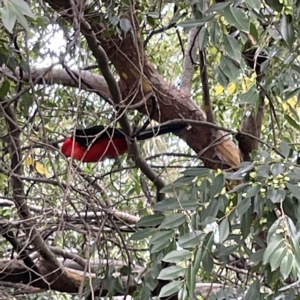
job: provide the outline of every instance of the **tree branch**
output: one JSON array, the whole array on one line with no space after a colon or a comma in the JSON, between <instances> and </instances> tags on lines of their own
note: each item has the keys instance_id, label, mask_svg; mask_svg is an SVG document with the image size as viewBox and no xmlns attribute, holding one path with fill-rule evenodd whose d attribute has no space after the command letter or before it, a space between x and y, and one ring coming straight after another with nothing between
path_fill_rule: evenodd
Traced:
<instances>
[{"instance_id":1,"label":"tree branch","mask_svg":"<svg viewBox=\"0 0 300 300\"><path fill-rule=\"evenodd\" d=\"M108 65L108 58L103 48L99 44L97 39L89 24L83 19L81 19L81 25L82 31L88 43L89 47L93 53L98 63L100 69L108 85L112 98L113 102L117 105L121 104L122 99L120 91L112 73L111 72ZM136 164L141 170L155 185L157 189L157 200L159 201L163 199L164 195L159 192L165 186L164 182L154 170L152 170L145 160L140 154L137 147L136 143L130 140L130 144L128 140L130 146L129 155ZM129 121L125 113L127 108L119 108L119 121L124 132L129 139L131 137L132 131Z\"/></svg>"}]
</instances>

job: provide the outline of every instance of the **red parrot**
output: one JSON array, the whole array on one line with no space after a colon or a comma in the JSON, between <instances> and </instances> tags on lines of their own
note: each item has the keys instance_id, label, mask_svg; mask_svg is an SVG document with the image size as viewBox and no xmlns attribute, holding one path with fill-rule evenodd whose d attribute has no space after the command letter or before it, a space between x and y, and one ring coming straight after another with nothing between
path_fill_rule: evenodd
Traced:
<instances>
[{"instance_id":1,"label":"red parrot","mask_svg":"<svg viewBox=\"0 0 300 300\"><path fill-rule=\"evenodd\" d=\"M61 148L61 152L67 157L73 157L73 159L85 162L96 162L101 161L107 158L115 158L127 152L128 148L125 135L121 129L117 128L106 127L99 125L101 126L95 126L84 129L76 129L75 136L70 137L65 140ZM141 132L136 137L137 140L143 140L151 138L155 136L164 134L180 130L186 127L186 124L178 123L179 124L174 124L152 127Z\"/></svg>"}]
</instances>

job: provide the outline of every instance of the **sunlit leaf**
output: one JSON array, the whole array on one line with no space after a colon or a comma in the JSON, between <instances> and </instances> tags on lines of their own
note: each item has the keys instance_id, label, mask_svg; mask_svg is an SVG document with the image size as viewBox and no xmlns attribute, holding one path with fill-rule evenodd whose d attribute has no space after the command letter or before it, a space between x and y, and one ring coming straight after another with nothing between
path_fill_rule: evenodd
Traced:
<instances>
[{"instance_id":1,"label":"sunlit leaf","mask_svg":"<svg viewBox=\"0 0 300 300\"><path fill-rule=\"evenodd\" d=\"M35 167L38 173L45 176L47 178L51 177L51 175L48 170L45 166L45 165L39 162L36 162L35 165Z\"/></svg>"},{"instance_id":2,"label":"sunlit leaf","mask_svg":"<svg viewBox=\"0 0 300 300\"><path fill-rule=\"evenodd\" d=\"M236 88L236 87L235 83L231 82L228 86L227 89L229 94L231 95L235 92Z\"/></svg>"}]
</instances>

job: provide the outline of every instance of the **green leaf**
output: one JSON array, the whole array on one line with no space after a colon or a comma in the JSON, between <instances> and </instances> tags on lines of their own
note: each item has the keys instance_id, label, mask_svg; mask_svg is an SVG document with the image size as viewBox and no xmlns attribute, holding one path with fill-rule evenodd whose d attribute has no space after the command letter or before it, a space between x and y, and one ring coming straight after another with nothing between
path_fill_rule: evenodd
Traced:
<instances>
[{"instance_id":1,"label":"green leaf","mask_svg":"<svg viewBox=\"0 0 300 300\"><path fill-rule=\"evenodd\" d=\"M194 257L193 264L194 270L198 271L199 270L202 257L202 250L199 246L196 251L196 253Z\"/></svg>"},{"instance_id":2,"label":"green leaf","mask_svg":"<svg viewBox=\"0 0 300 300\"><path fill-rule=\"evenodd\" d=\"M269 6L276 11L281 12L283 7L283 4L284 2L280 0L265 0L265 1L267 4ZM250 1L252 0L248 0Z\"/></svg>"},{"instance_id":3,"label":"green leaf","mask_svg":"<svg viewBox=\"0 0 300 300\"><path fill-rule=\"evenodd\" d=\"M20 11L23 15L26 15L32 18L35 18L35 16L27 3L23 0L9 0L14 6L16 10Z\"/></svg>"},{"instance_id":4,"label":"green leaf","mask_svg":"<svg viewBox=\"0 0 300 300\"><path fill-rule=\"evenodd\" d=\"M287 44L291 47L292 47L295 40L295 36L294 29L292 21L292 17L293 16L284 14L282 17L280 24L280 29L281 35Z\"/></svg>"},{"instance_id":5,"label":"green leaf","mask_svg":"<svg viewBox=\"0 0 300 300\"><path fill-rule=\"evenodd\" d=\"M171 282L163 286L160 292L158 297L160 298L163 297L167 297L176 293L183 287L183 282L181 281L173 281L175 282Z\"/></svg>"},{"instance_id":6,"label":"green leaf","mask_svg":"<svg viewBox=\"0 0 300 300\"><path fill-rule=\"evenodd\" d=\"M146 282L144 286L142 286L142 288L140 290L138 295L138 299L150 299L151 297L151 289L150 289L146 286ZM100 282L98 286L101 284Z\"/></svg>"},{"instance_id":7,"label":"green leaf","mask_svg":"<svg viewBox=\"0 0 300 300\"><path fill-rule=\"evenodd\" d=\"M269 177L270 171L270 166L266 164L264 164L259 168L257 170L257 175L260 177L266 178Z\"/></svg>"},{"instance_id":8,"label":"green leaf","mask_svg":"<svg viewBox=\"0 0 300 300\"><path fill-rule=\"evenodd\" d=\"M238 165L238 169L239 168L235 173L235 174L240 175L244 175L248 172L252 170L254 168L254 164L251 162L243 162Z\"/></svg>"},{"instance_id":9,"label":"green leaf","mask_svg":"<svg viewBox=\"0 0 300 300\"><path fill-rule=\"evenodd\" d=\"M261 8L261 4L262 5L260 0L247 0L245 1L247 5L252 8L258 10Z\"/></svg>"},{"instance_id":10,"label":"green leaf","mask_svg":"<svg viewBox=\"0 0 300 300\"><path fill-rule=\"evenodd\" d=\"M250 198L254 196L258 195L261 189L261 186L259 185L254 185L256 186L252 186L247 192L247 196L245 197Z\"/></svg>"},{"instance_id":11,"label":"green leaf","mask_svg":"<svg viewBox=\"0 0 300 300\"><path fill-rule=\"evenodd\" d=\"M206 220L206 218L211 218L216 216L218 212L219 206L219 202L218 200L213 198L210 202L207 208L201 210L201 220Z\"/></svg>"},{"instance_id":12,"label":"green leaf","mask_svg":"<svg viewBox=\"0 0 300 300\"><path fill-rule=\"evenodd\" d=\"M280 188L279 189L275 189L269 190L268 189L267 196L273 203L279 203L285 199L286 195L286 191L284 189Z\"/></svg>"},{"instance_id":13,"label":"green leaf","mask_svg":"<svg viewBox=\"0 0 300 300\"><path fill-rule=\"evenodd\" d=\"M166 230L168 231L163 231L157 232L154 234L153 235L150 241L150 244L159 243L160 243L165 240L168 240L173 237L174 233L174 231L172 230Z\"/></svg>"},{"instance_id":14,"label":"green leaf","mask_svg":"<svg viewBox=\"0 0 300 300\"><path fill-rule=\"evenodd\" d=\"M4 5L2 12L2 21L4 25L9 32L12 32L12 30L15 24L16 20L28 31L30 30L28 23L24 15L27 15L33 18L35 17L30 8L28 4L23 0L11 0L7 2L6 1L6 5Z\"/></svg>"},{"instance_id":15,"label":"green leaf","mask_svg":"<svg viewBox=\"0 0 300 300\"><path fill-rule=\"evenodd\" d=\"M240 63L241 61L241 47L240 45L235 38L230 35L224 35L223 38L223 43L225 50L229 56L237 62Z\"/></svg>"},{"instance_id":16,"label":"green leaf","mask_svg":"<svg viewBox=\"0 0 300 300\"><path fill-rule=\"evenodd\" d=\"M238 204L236 209L237 215L241 217L249 208L251 205L251 198L244 198L246 199L242 199Z\"/></svg>"},{"instance_id":17,"label":"green leaf","mask_svg":"<svg viewBox=\"0 0 300 300\"><path fill-rule=\"evenodd\" d=\"M275 250L272 255L271 254L270 261L271 271L273 271L277 269L281 264L281 262L284 256L286 256L287 253L286 248L280 248L276 250Z\"/></svg>"},{"instance_id":18,"label":"green leaf","mask_svg":"<svg viewBox=\"0 0 300 300\"><path fill-rule=\"evenodd\" d=\"M198 39L199 47L200 50L203 50L206 46L208 42L209 38L209 36L208 31L206 27L202 27L202 29L200 31Z\"/></svg>"},{"instance_id":19,"label":"green leaf","mask_svg":"<svg viewBox=\"0 0 300 300\"><path fill-rule=\"evenodd\" d=\"M245 214L242 215L241 220L241 230L242 236L245 240L246 239L250 232L252 219L252 215L251 210L247 210Z\"/></svg>"},{"instance_id":20,"label":"green leaf","mask_svg":"<svg viewBox=\"0 0 300 300\"><path fill-rule=\"evenodd\" d=\"M180 187L188 185L192 183L194 179L194 177L188 176L184 176L177 179L172 183L167 185L160 190L161 193L170 193L179 190Z\"/></svg>"},{"instance_id":21,"label":"green leaf","mask_svg":"<svg viewBox=\"0 0 300 300\"><path fill-rule=\"evenodd\" d=\"M31 93L29 92L25 92L27 93L24 93L21 99L20 104L20 110L21 110L24 117L27 117L29 113L29 111L33 104L34 99L33 98Z\"/></svg>"},{"instance_id":22,"label":"green leaf","mask_svg":"<svg viewBox=\"0 0 300 300\"><path fill-rule=\"evenodd\" d=\"M195 210L198 206L198 199L193 199L196 201L192 201L191 202L189 193L184 191L182 191L178 194L181 196L183 192L184 195L188 196L187 199L182 200L174 197L171 197L159 202L154 205L154 210L157 211L162 211L181 210ZM182 197L177 197L180 198Z\"/></svg>"},{"instance_id":23,"label":"green leaf","mask_svg":"<svg viewBox=\"0 0 300 300\"><path fill-rule=\"evenodd\" d=\"M151 246L150 251L151 254L159 252L162 250L167 248L170 244L171 243L170 240L163 240L160 242L161 243L157 242Z\"/></svg>"},{"instance_id":24,"label":"green leaf","mask_svg":"<svg viewBox=\"0 0 300 300\"><path fill-rule=\"evenodd\" d=\"M162 269L157 279L164 280L171 280L176 279L179 277L181 277L185 275L186 269L180 266L172 266Z\"/></svg>"},{"instance_id":25,"label":"green leaf","mask_svg":"<svg viewBox=\"0 0 300 300\"><path fill-rule=\"evenodd\" d=\"M291 184L287 182L286 181L286 186L288 189L293 195L295 197L299 200L300 200L300 188L295 185Z\"/></svg>"},{"instance_id":26,"label":"green leaf","mask_svg":"<svg viewBox=\"0 0 300 300\"><path fill-rule=\"evenodd\" d=\"M193 291L195 290L197 270L194 268L192 264L190 264L187 269L185 281L187 285L189 291Z\"/></svg>"},{"instance_id":27,"label":"green leaf","mask_svg":"<svg viewBox=\"0 0 300 300\"><path fill-rule=\"evenodd\" d=\"M2 21L5 28L11 33L13 33L13 28L15 24L17 19L17 15L9 1L5 3L7 4L3 6L2 11Z\"/></svg>"},{"instance_id":28,"label":"green leaf","mask_svg":"<svg viewBox=\"0 0 300 300\"><path fill-rule=\"evenodd\" d=\"M211 251L203 251L202 264L204 271L207 271L205 272L210 273L212 270L214 264L212 256L210 252Z\"/></svg>"},{"instance_id":29,"label":"green leaf","mask_svg":"<svg viewBox=\"0 0 300 300\"><path fill-rule=\"evenodd\" d=\"M170 229L179 227L182 224L186 221L186 215L181 213L175 213L177 214L173 214L166 217L163 221L159 227L159 229Z\"/></svg>"},{"instance_id":30,"label":"green leaf","mask_svg":"<svg viewBox=\"0 0 300 300\"><path fill-rule=\"evenodd\" d=\"M226 87L229 83L228 77L225 74L222 70L220 66L219 65L216 69L215 74L217 81L224 87Z\"/></svg>"},{"instance_id":31,"label":"green leaf","mask_svg":"<svg viewBox=\"0 0 300 300\"><path fill-rule=\"evenodd\" d=\"M291 126L298 130L300 130L300 126L293 118L286 114L284 114L284 117Z\"/></svg>"},{"instance_id":32,"label":"green leaf","mask_svg":"<svg viewBox=\"0 0 300 300\"><path fill-rule=\"evenodd\" d=\"M248 290L246 295L245 296L244 300L247 300L260 299L260 284L259 279L258 279L253 282Z\"/></svg>"},{"instance_id":33,"label":"green leaf","mask_svg":"<svg viewBox=\"0 0 300 300\"><path fill-rule=\"evenodd\" d=\"M203 239L205 237L205 233L199 230L195 231L193 231L184 235L179 237L178 239L178 243L180 247L185 248L192 248L200 244L200 243Z\"/></svg>"},{"instance_id":34,"label":"green leaf","mask_svg":"<svg viewBox=\"0 0 300 300\"><path fill-rule=\"evenodd\" d=\"M168 211L178 209L180 207L178 201L178 199L174 197L169 197L171 198L168 198L155 204L154 206L154 210L157 211Z\"/></svg>"},{"instance_id":35,"label":"green leaf","mask_svg":"<svg viewBox=\"0 0 300 300\"><path fill-rule=\"evenodd\" d=\"M144 276L143 280L147 288L151 291L153 291L156 287L158 283L158 281L155 277L154 279L153 276L151 272L147 273L146 272L145 278Z\"/></svg>"},{"instance_id":36,"label":"green leaf","mask_svg":"<svg viewBox=\"0 0 300 300\"><path fill-rule=\"evenodd\" d=\"M140 219L137 223L137 227L143 227L141 226L150 227L154 227L160 224L165 219L165 215L164 215L160 213L156 213L156 214L145 216Z\"/></svg>"},{"instance_id":37,"label":"green leaf","mask_svg":"<svg viewBox=\"0 0 300 300\"><path fill-rule=\"evenodd\" d=\"M256 85L252 85L250 89L246 92L240 95L239 96L240 102L243 103L248 104L246 103L255 105L257 103L259 95L256 88Z\"/></svg>"},{"instance_id":38,"label":"green leaf","mask_svg":"<svg viewBox=\"0 0 300 300\"><path fill-rule=\"evenodd\" d=\"M204 177L208 176L211 172L211 170L207 168L203 168L199 167L201 168L194 168L188 169L182 172L185 176Z\"/></svg>"},{"instance_id":39,"label":"green leaf","mask_svg":"<svg viewBox=\"0 0 300 300\"><path fill-rule=\"evenodd\" d=\"M235 81L239 75L240 73L240 71L234 61L229 57L225 55L223 55L220 61L220 65L219 66L222 71L227 78L231 81Z\"/></svg>"},{"instance_id":40,"label":"green leaf","mask_svg":"<svg viewBox=\"0 0 300 300\"><path fill-rule=\"evenodd\" d=\"M225 182L225 176L222 172L221 174L219 174L214 178L212 183L211 185L210 194L210 198L212 198L216 195L221 192L224 186Z\"/></svg>"},{"instance_id":41,"label":"green leaf","mask_svg":"<svg viewBox=\"0 0 300 300\"><path fill-rule=\"evenodd\" d=\"M271 168L271 172L275 177L278 176L278 175L283 173L284 169L282 165L282 163L276 163L274 164L273 164Z\"/></svg>"},{"instance_id":42,"label":"green leaf","mask_svg":"<svg viewBox=\"0 0 300 300\"><path fill-rule=\"evenodd\" d=\"M249 260L255 264L257 264L263 260L263 256L265 249L265 248L263 249L259 249L255 251L255 252L250 255Z\"/></svg>"},{"instance_id":43,"label":"green leaf","mask_svg":"<svg viewBox=\"0 0 300 300\"><path fill-rule=\"evenodd\" d=\"M291 148L287 142L283 140L282 141L280 145L280 150L282 154L286 157L288 157L290 153L291 149Z\"/></svg>"},{"instance_id":44,"label":"green leaf","mask_svg":"<svg viewBox=\"0 0 300 300\"><path fill-rule=\"evenodd\" d=\"M280 248L284 248L285 247L284 240L283 238L278 238L278 239L271 242L267 247L264 253L263 258L263 263L265 264L269 262L270 262L272 256L276 250Z\"/></svg>"},{"instance_id":45,"label":"green leaf","mask_svg":"<svg viewBox=\"0 0 300 300\"><path fill-rule=\"evenodd\" d=\"M215 15L213 14L208 16L207 16L200 19L192 19L186 20L177 24L177 26L180 26L186 28L196 27L201 26L205 24L209 21L214 18Z\"/></svg>"},{"instance_id":46,"label":"green leaf","mask_svg":"<svg viewBox=\"0 0 300 300\"><path fill-rule=\"evenodd\" d=\"M178 295L178 300L187 300L189 299L188 294L188 293L187 289L184 285L183 288L179 290Z\"/></svg>"},{"instance_id":47,"label":"green leaf","mask_svg":"<svg viewBox=\"0 0 300 300\"><path fill-rule=\"evenodd\" d=\"M277 230L282 228L282 219L277 219L271 226L268 231L267 240L267 244L270 244L272 240L277 239L277 240L280 239L280 235L276 233L279 231Z\"/></svg>"},{"instance_id":48,"label":"green leaf","mask_svg":"<svg viewBox=\"0 0 300 300\"><path fill-rule=\"evenodd\" d=\"M0 88L0 96L1 98L5 97L8 93L9 92L10 84L8 80L7 80L3 81L3 82Z\"/></svg>"},{"instance_id":49,"label":"green leaf","mask_svg":"<svg viewBox=\"0 0 300 300\"><path fill-rule=\"evenodd\" d=\"M170 193L175 191L176 190L174 186L171 184L169 184L165 186L159 191L162 193Z\"/></svg>"},{"instance_id":50,"label":"green leaf","mask_svg":"<svg viewBox=\"0 0 300 300\"><path fill-rule=\"evenodd\" d=\"M245 32L249 33L250 25L249 21L246 16L240 9L234 7L228 6L230 7L225 8L223 13L226 20L231 26L235 26L238 29Z\"/></svg>"},{"instance_id":51,"label":"green leaf","mask_svg":"<svg viewBox=\"0 0 300 300\"><path fill-rule=\"evenodd\" d=\"M156 229L148 228L144 228L146 229L139 230L132 234L129 238L129 240L135 240L133 241L143 240L156 232Z\"/></svg>"},{"instance_id":52,"label":"green leaf","mask_svg":"<svg viewBox=\"0 0 300 300\"><path fill-rule=\"evenodd\" d=\"M217 3L210 6L206 12L208 14L212 12L222 12L225 8L231 4L231 2L220 2L222 3Z\"/></svg>"},{"instance_id":53,"label":"green leaf","mask_svg":"<svg viewBox=\"0 0 300 300\"><path fill-rule=\"evenodd\" d=\"M283 257L280 266L280 270L283 277L285 279L289 276L292 270L294 263L294 259L292 255L292 254L289 253Z\"/></svg>"},{"instance_id":54,"label":"green leaf","mask_svg":"<svg viewBox=\"0 0 300 300\"><path fill-rule=\"evenodd\" d=\"M203 241L202 251L203 255L202 256L202 262L203 268L206 272L210 273L213 267L213 262L211 250L214 240L214 234L211 232L209 232L206 236L204 242Z\"/></svg>"},{"instance_id":55,"label":"green leaf","mask_svg":"<svg viewBox=\"0 0 300 300\"><path fill-rule=\"evenodd\" d=\"M224 218L221 222L219 226L219 243L223 243L227 238L229 234L230 230L229 232L229 223L228 218Z\"/></svg>"},{"instance_id":56,"label":"green leaf","mask_svg":"<svg viewBox=\"0 0 300 300\"><path fill-rule=\"evenodd\" d=\"M219 44L221 32L220 27L217 21L214 21L212 25L210 30L210 34L211 40L214 46L218 46Z\"/></svg>"},{"instance_id":57,"label":"green leaf","mask_svg":"<svg viewBox=\"0 0 300 300\"><path fill-rule=\"evenodd\" d=\"M158 12L147 12L147 16L151 16L149 17L156 19L160 17L160 13Z\"/></svg>"},{"instance_id":58,"label":"green leaf","mask_svg":"<svg viewBox=\"0 0 300 300\"><path fill-rule=\"evenodd\" d=\"M227 192L229 194L235 193L237 192L241 192L241 190L245 190L245 188L249 186L249 183L245 183L247 182L237 185L234 189L233 189Z\"/></svg>"},{"instance_id":59,"label":"green leaf","mask_svg":"<svg viewBox=\"0 0 300 300\"><path fill-rule=\"evenodd\" d=\"M256 29L256 25L254 25L251 21L250 26L250 33L253 37L255 41L258 41L259 37L259 33L257 27ZM259 1L261 0L257 0Z\"/></svg>"},{"instance_id":60,"label":"green leaf","mask_svg":"<svg viewBox=\"0 0 300 300\"><path fill-rule=\"evenodd\" d=\"M173 188L174 186L175 188L184 186L193 182L194 178L195 177L188 176L185 176L181 177L175 180L172 184Z\"/></svg>"},{"instance_id":61,"label":"green leaf","mask_svg":"<svg viewBox=\"0 0 300 300\"><path fill-rule=\"evenodd\" d=\"M177 263L183 261L187 261L192 257L192 253L190 251L186 250L176 250L172 251L166 255L165 256L162 260L166 262L175 263Z\"/></svg>"}]
</instances>

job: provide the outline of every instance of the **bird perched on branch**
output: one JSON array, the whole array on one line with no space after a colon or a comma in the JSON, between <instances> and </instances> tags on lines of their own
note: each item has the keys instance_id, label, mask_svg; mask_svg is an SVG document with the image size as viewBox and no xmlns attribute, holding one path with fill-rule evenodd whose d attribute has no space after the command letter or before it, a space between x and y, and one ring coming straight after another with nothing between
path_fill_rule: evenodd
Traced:
<instances>
[{"instance_id":1,"label":"bird perched on branch","mask_svg":"<svg viewBox=\"0 0 300 300\"><path fill-rule=\"evenodd\" d=\"M125 134L122 129L116 128L106 127L99 125L101 126L95 126L84 129L76 129L75 135L66 139L61 148L61 152L67 157L73 157L73 159L85 162L95 162L102 161L107 158L111 158L114 159L128 151L128 147ZM177 131L181 130L186 127L186 124L179 123L175 124L172 124L153 127L138 133L135 137L138 140L145 140L155 136Z\"/></svg>"}]
</instances>

